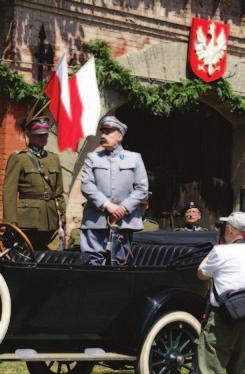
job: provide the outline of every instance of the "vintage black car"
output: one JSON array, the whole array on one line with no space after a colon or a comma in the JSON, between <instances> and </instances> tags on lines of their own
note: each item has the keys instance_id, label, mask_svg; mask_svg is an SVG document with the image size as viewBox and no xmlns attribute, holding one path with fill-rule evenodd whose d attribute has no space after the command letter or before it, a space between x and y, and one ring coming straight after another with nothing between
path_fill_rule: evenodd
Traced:
<instances>
[{"instance_id":1,"label":"vintage black car","mask_svg":"<svg viewBox=\"0 0 245 374\"><path fill-rule=\"evenodd\" d=\"M0 289L2 301L2 316L0 324L1 353L0 360L25 360L31 374L89 373L95 361L105 362L114 368L120 368L127 364L132 365L140 374L181 373L193 373L193 363L195 352L195 341L200 331L200 322L204 308L207 283L199 281L196 276L196 270L198 265L211 249L215 240L215 232L181 232L159 231L152 233L140 233L135 235L132 251L133 255L127 266L89 266L79 251L38 251L34 253L28 242L19 229L9 224L1 224L0 248L2 252L0 263ZM11 304L11 317L9 322Z\"/></svg>"}]
</instances>

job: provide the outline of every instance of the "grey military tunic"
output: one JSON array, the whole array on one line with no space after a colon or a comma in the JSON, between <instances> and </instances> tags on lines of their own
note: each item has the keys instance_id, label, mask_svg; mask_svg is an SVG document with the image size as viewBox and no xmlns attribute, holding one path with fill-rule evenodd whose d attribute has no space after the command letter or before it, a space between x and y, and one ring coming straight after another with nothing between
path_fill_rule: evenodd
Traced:
<instances>
[{"instance_id":1,"label":"grey military tunic","mask_svg":"<svg viewBox=\"0 0 245 374\"><path fill-rule=\"evenodd\" d=\"M81 225L82 230L81 239L81 250L87 252L104 254L108 234L107 213L102 206L109 201L121 205L127 210L127 214L118 223L120 231L123 231L125 237L127 230L134 231L143 229L143 223L139 208L139 204L148 196L148 179L144 164L140 154L135 152L125 151L120 144L113 152L103 151L89 153L84 163L82 171L82 192L87 200ZM124 256L120 254L120 263ZM104 240L102 240L102 230L103 230ZM96 238L98 234L101 238ZM100 230L99 233L94 231ZM129 247L127 242L126 247Z\"/></svg>"}]
</instances>

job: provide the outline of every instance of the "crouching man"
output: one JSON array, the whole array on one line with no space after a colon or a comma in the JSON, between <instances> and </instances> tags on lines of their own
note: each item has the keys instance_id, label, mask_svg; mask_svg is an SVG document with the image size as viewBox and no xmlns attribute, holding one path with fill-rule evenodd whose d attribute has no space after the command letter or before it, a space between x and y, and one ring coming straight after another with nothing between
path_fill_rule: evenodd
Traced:
<instances>
[{"instance_id":1,"label":"crouching man","mask_svg":"<svg viewBox=\"0 0 245 374\"><path fill-rule=\"evenodd\" d=\"M219 301L219 296L226 291L231 290L245 289L245 212L234 212L228 217L223 217L219 219L226 224L224 234L224 239L226 244L216 245L202 262L198 269L198 279L205 280L212 278L214 286L210 295L210 311L207 323L200 336L198 347L198 374L222 374L226 368L228 374L245 374L245 319L237 321L226 321L221 313Z\"/></svg>"}]
</instances>

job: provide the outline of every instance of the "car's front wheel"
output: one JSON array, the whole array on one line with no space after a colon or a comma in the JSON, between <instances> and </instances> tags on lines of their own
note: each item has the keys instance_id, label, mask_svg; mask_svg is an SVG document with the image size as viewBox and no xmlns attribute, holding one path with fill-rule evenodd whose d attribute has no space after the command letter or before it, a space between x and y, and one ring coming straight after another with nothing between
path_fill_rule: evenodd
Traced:
<instances>
[{"instance_id":1,"label":"car's front wheel","mask_svg":"<svg viewBox=\"0 0 245 374\"><path fill-rule=\"evenodd\" d=\"M73 361L50 361L48 362L26 362L26 364L30 374L90 374L94 365L94 364L89 362Z\"/></svg>"},{"instance_id":2,"label":"car's front wheel","mask_svg":"<svg viewBox=\"0 0 245 374\"><path fill-rule=\"evenodd\" d=\"M144 341L141 351L138 364L138 373L143 374L183 374L181 373L189 374L194 373L193 363L194 359L196 343L195 341L200 333L200 322L193 316L186 312L172 312L162 316L150 329Z\"/></svg>"},{"instance_id":3,"label":"car's front wheel","mask_svg":"<svg viewBox=\"0 0 245 374\"><path fill-rule=\"evenodd\" d=\"M11 313L11 299L9 290L6 282L3 276L0 273L0 311L1 309L0 316L0 343L2 342L7 332L9 326Z\"/></svg>"}]
</instances>

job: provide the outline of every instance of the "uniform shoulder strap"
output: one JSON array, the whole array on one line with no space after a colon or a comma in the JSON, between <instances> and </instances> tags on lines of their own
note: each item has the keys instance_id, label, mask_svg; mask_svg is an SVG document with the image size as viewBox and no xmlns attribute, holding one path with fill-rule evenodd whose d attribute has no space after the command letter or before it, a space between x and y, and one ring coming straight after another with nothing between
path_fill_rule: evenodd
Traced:
<instances>
[{"instance_id":1,"label":"uniform shoulder strap","mask_svg":"<svg viewBox=\"0 0 245 374\"><path fill-rule=\"evenodd\" d=\"M26 154L32 163L34 167L38 170L40 174L43 174L42 171L41 167L37 159L34 157L33 156L31 153L32 152L26 151Z\"/></svg>"},{"instance_id":2,"label":"uniform shoulder strap","mask_svg":"<svg viewBox=\"0 0 245 374\"><path fill-rule=\"evenodd\" d=\"M47 183L53 192L55 192L54 188L48 176L48 175L45 174L40 165L38 161L31 153L32 152L26 151L26 154L29 158L33 165L38 171L43 178Z\"/></svg>"}]
</instances>

